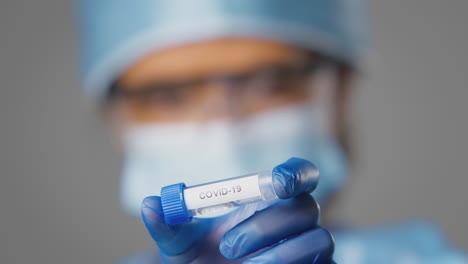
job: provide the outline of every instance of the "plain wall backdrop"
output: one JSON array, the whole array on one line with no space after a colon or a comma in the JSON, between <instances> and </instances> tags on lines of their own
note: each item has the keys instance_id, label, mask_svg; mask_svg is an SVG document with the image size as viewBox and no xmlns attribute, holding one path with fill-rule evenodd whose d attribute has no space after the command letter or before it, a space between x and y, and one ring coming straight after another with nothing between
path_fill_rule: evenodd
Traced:
<instances>
[{"instance_id":1,"label":"plain wall backdrop","mask_svg":"<svg viewBox=\"0 0 468 264\"><path fill-rule=\"evenodd\" d=\"M0 194L0 263L109 263L138 250L151 247L152 243L140 221L125 215L119 208L119 155L114 152L98 114L97 104L81 94L76 74L77 44L72 3L61 0L44 0L38 1L9 0L1 2L0 13L0 165L1 171ZM418 216L429 217L447 231L449 240L457 247L468 249L467 171L468 157L468 89L467 85L468 39L468 0L373 0L370 6L373 26L374 52L370 59L368 70L353 97L354 105L352 112L356 139L357 161L353 182L344 190L341 199L331 212L336 217L363 226L400 220Z\"/></svg>"}]
</instances>

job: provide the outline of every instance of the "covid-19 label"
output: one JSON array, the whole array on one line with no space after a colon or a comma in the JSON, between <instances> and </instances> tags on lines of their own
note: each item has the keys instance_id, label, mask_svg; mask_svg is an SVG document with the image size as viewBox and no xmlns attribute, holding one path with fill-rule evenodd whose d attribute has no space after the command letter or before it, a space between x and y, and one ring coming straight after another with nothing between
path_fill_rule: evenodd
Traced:
<instances>
[{"instance_id":1,"label":"covid-19 label","mask_svg":"<svg viewBox=\"0 0 468 264\"><path fill-rule=\"evenodd\" d=\"M184 190L184 196L187 209L189 210L207 207L242 200L249 199L261 196L258 180L258 175L251 175L253 176L234 179L200 186L196 186Z\"/></svg>"}]
</instances>

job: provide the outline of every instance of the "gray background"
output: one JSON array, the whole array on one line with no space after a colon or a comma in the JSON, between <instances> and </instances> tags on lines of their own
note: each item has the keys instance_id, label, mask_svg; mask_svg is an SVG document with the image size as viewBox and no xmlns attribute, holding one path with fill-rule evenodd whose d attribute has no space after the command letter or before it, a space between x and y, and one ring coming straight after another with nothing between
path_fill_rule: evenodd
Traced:
<instances>
[{"instance_id":1,"label":"gray background","mask_svg":"<svg viewBox=\"0 0 468 264\"><path fill-rule=\"evenodd\" d=\"M119 156L115 153L97 114L97 106L90 100L82 96L75 76L76 38L71 4L62 0L44 0L38 1L11 0L2 2L0 9L0 77L1 83L0 108L0 167L2 172L0 187L0 263L108 263L132 252L152 245L141 223L121 212L118 205L119 169ZM375 49L361 87L355 94L353 111L358 159L353 182L345 191L338 205L331 211L332 215L362 226L420 216L429 217L448 231L448 236L454 245L468 250L467 176L468 152L468 104L467 76L468 46L467 18L468 0L374 0L371 4Z\"/></svg>"}]
</instances>

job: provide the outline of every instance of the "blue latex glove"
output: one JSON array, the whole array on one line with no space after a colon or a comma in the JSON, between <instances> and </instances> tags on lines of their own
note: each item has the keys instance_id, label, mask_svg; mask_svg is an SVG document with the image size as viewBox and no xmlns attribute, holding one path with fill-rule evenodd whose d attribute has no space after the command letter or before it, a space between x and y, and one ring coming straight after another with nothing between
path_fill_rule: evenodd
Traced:
<instances>
[{"instance_id":1,"label":"blue latex glove","mask_svg":"<svg viewBox=\"0 0 468 264\"><path fill-rule=\"evenodd\" d=\"M146 198L143 202L142 211L143 220L150 234L155 241L160 250L160 256L162 263L286 263L305 263L328 264L332 263L334 244L331 234L325 229L319 226L319 208L316 202L309 194L317 186L317 177L311 175L310 170L315 169L311 163L303 159L293 158L273 169L273 183L277 194L280 199L273 204L259 203L242 206L233 212L221 217L209 219L203 218L194 218L192 222L173 226L165 224L161 206L160 197L155 196Z\"/></svg>"}]
</instances>

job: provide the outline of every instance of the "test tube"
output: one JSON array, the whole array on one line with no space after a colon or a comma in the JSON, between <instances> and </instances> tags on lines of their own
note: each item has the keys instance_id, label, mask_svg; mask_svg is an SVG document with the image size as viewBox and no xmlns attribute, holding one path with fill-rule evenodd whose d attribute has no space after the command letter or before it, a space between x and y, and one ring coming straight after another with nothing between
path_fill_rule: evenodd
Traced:
<instances>
[{"instance_id":1,"label":"test tube","mask_svg":"<svg viewBox=\"0 0 468 264\"><path fill-rule=\"evenodd\" d=\"M166 223L172 225L190 222L193 216L200 215L255 202L277 199L278 197L275 192L272 180L272 171L269 170L237 177L186 187L185 183L180 183L163 187L161 191L161 203Z\"/></svg>"}]
</instances>

